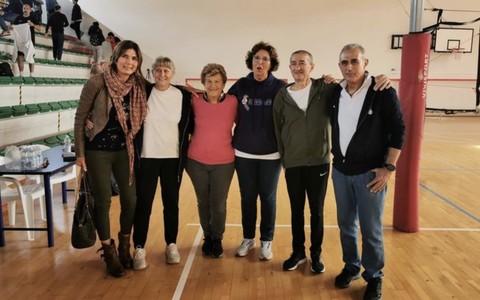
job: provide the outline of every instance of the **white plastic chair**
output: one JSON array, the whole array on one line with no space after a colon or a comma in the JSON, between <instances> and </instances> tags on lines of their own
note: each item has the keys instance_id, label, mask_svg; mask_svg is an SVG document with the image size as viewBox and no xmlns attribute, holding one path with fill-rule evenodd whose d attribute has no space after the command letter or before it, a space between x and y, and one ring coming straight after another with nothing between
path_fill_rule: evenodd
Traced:
<instances>
[{"instance_id":1,"label":"white plastic chair","mask_svg":"<svg viewBox=\"0 0 480 300\"><path fill-rule=\"evenodd\" d=\"M25 217L26 228L34 226L34 200L39 198L42 220L46 220L45 213L45 195L43 182L40 182L22 185L18 180L12 177L4 176L0 176L0 190L2 202L6 202L8 205L8 209L9 225L15 225L16 221L16 201L21 200L23 210ZM27 231L28 240L35 240L34 231ZM4 157L0 156L0 165L4 165Z\"/></svg>"},{"instance_id":2,"label":"white plastic chair","mask_svg":"<svg viewBox=\"0 0 480 300\"><path fill-rule=\"evenodd\" d=\"M76 165L73 165L72 167L62 172L60 172L50 177L50 188L52 195L52 200L53 198L53 186L54 184L63 183L76 178ZM65 196L66 192L66 188L63 184L62 187L62 199L63 203L67 203L67 200ZM43 151L50 149L47 145L36 144L34 145L38 147ZM75 184L76 186L76 182L75 180Z\"/></svg>"}]
</instances>

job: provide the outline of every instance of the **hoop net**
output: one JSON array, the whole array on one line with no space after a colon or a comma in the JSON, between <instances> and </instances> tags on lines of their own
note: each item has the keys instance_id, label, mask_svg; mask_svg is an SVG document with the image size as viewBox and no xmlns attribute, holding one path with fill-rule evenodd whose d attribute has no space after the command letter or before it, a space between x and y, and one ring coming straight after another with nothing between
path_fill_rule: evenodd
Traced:
<instances>
[{"instance_id":1,"label":"hoop net","mask_svg":"<svg viewBox=\"0 0 480 300\"><path fill-rule=\"evenodd\" d=\"M462 56L462 55L464 48L453 48L449 50L451 51L451 53L453 56L455 60L461 60Z\"/></svg>"}]
</instances>

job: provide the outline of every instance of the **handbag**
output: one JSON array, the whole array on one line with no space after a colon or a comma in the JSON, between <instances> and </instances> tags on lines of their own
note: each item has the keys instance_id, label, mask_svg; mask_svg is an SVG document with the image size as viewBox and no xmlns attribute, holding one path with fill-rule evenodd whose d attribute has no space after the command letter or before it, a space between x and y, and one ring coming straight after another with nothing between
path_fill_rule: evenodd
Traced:
<instances>
[{"instance_id":1,"label":"handbag","mask_svg":"<svg viewBox=\"0 0 480 300\"><path fill-rule=\"evenodd\" d=\"M96 230L92 216L92 210L94 203L93 194L88 182L87 175L83 170L80 170L80 176L77 171L77 178L78 182L76 192L76 199L77 199L73 216L73 220L71 236L71 243L74 248L81 249L91 247L96 243Z\"/></svg>"}]
</instances>

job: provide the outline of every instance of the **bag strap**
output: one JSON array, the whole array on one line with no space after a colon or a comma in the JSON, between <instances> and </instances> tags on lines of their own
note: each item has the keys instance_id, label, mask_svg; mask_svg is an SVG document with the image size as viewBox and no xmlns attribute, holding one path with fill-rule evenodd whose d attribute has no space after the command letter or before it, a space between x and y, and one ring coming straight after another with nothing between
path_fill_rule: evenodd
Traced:
<instances>
[{"instance_id":1,"label":"bag strap","mask_svg":"<svg viewBox=\"0 0 480 300\"><path fill-rule=\"evenodd\" d=\"M76 170L76 174L77 182L75 190L75 206L76 208L77 204L81 191L81 187L84 187L85 191L91 192L91 189L88 182L86 172L81 168L77 167ZM87 200L86 205L89 206L90 204Z\"/></svg>"}]
</instances>

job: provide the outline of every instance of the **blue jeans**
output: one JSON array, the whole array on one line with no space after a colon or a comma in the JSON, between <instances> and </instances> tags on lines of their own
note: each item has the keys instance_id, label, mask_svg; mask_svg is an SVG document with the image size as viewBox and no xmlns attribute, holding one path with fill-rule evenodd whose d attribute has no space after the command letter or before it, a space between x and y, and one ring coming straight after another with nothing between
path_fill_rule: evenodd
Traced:
<instances>
[{"instance_id":1,"label":"blue jeans","mask_svg":"<svg viewBox=\"0 0 480 300\"><path fill-rule=\"evenodd\" d=\"M10 11L7 11L3 14L5 15L0 16L0 28L4 31L9 31L8 28L8 26L5 21L7 21L11 23L12 24L19 15Z\"/></svg>"},{"instance_id":2,"label":"blue jeans","mask_svg":"<svg viewBox=\"0 0 480 300\"><path fill-rule=\"evenodd\" d=\"M362 265L365 270L361 276L366 280L378 277L383 277L384 257L383 234L382 219L386 192L386 188L376 193L371 193L366 186L376 175L371 171L361 174L352 176L348 176L333 168L333 175L332 175L337 208L337 219L340 230L340 235L345 266L347 270L353 273L358 273ZM362 257L360 258L358 251L358 232L357 219L359 223L362 236Z\"/></svg>"},{"instance_id":3,"label":"blue jeans","mask_svg":"<svg viewBox=\"0 0 480 300\"><path fill-rule=\"evenodd\" d=\"M243 237L249 239L255 239L257 212L257 199L260 195L261 208L260 235L260 241L272 241L274 235L276 211L276 195L279 176L281 169L281 159L271 160L251 159L239 157L235 158L235 166L239 183L241 198Z\"/></svg>"}]
</instances>

